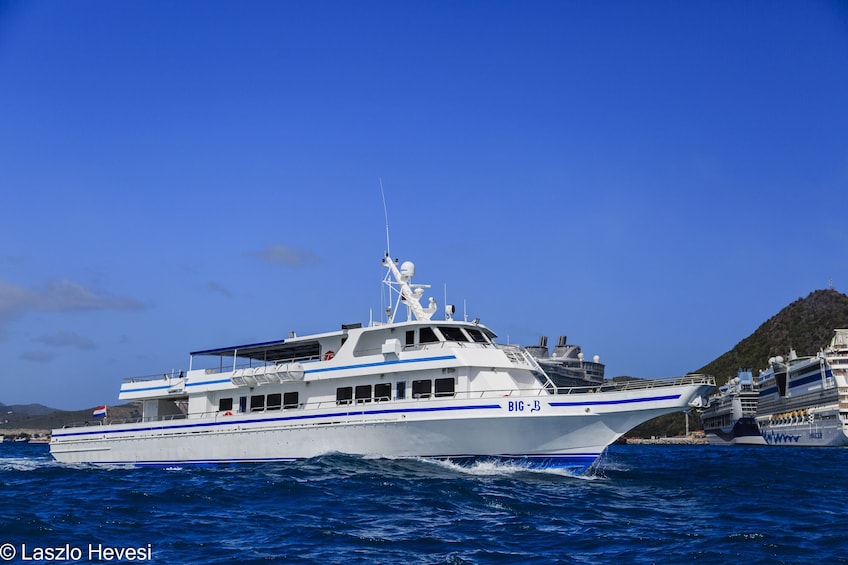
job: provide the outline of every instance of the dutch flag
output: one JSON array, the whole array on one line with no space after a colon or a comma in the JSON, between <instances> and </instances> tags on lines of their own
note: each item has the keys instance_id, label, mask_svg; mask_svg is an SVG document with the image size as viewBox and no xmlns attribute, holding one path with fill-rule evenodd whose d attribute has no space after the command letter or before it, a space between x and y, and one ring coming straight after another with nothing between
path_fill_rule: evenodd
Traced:
<instances>
[{"instance_id":1,"label":"dutch flag","mask_svg":"<svg viewBox=\"0 0 848 565\"><path fill-rule=\"evenodd\" d=\"M107 414L107 408L105 405L95 408L93 411L93 417L96 418L101 418L106 416Z\"/></svg>"}]
</instances>

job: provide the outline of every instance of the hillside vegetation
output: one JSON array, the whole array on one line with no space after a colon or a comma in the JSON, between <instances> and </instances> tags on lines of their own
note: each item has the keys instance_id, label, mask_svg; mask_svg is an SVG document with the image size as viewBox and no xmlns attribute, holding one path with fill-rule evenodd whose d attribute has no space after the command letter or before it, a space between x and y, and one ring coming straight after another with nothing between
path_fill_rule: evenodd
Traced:
<instances>
[{"instance_id":1,"label":"hillside vegetation","mask_svg":"<svg viewBox=\"0 0 848 565\"><path fill-rule=\"evenodd\" d=\"M67 411L50 408L37 404L7 406L0 402L0 435L17 435L12 433L15 430L29 430L40 433L47 433L51 430L88 421L93 423L99 421L92 416L93 408L76 411ZM139 407L132 405L108 406L108 412L110 419L118 419L135 418L140 416Z\"/></svg>"},{"instance_id":2,"label":"hillside vegetation","mask_svg":"<svg viewBox=\"0 0 848 565\"><path fill-rule=\"evenodd\" d=\"M799 356L814 355L829 344L836 328L848 328L848 296L832 289L814 291L806 297L794 301L761 325L749 336L708 364L691 372L714 375L719 386L735 376L739 368L751 368L756 377L760 369L766 369L769 358L780 355L786 357L790 348L794 348ZM685 432L685 415L673 414L652 420L636 428L627 435L634 437L670 436L681 435ZM697 412L691 411L689 419L690 431L702 428Z\"/></svg>"}]
</instances>

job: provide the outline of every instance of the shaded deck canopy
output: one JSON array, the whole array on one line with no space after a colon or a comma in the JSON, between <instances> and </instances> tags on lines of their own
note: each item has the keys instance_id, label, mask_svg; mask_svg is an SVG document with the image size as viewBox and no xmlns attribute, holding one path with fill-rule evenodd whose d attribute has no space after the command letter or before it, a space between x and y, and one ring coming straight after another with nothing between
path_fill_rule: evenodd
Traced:
<instances>
[{"instance_id":1,"label":"shaded deck canopy","mask_svg":"<svg viewBox=\"0 0 848 565\"><path fill-rule=\"evenodd\" d=\"M272 341L191 352L191 357L200 356L237 357L270 363L287 360L315 358L321 353L319 340L298 340L290 342L283 340Z\"/></svg>"}]
</instances>

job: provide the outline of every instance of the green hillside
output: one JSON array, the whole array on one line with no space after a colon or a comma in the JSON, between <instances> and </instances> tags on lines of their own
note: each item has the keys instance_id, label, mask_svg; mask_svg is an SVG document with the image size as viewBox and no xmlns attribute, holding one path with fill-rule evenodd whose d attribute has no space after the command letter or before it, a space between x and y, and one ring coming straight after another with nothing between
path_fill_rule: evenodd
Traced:
<instances>
[{"instance_id":1,"label":"green hillside","mask_svg":"<svg viewBox=\"0 0 848 565\"><path fill-rule=\"evenodd\" d=\"M796 300L758 327L756 331L708 364L691 372L710 374L715 377L717 384L722 385L735 376L739 368L750 368L756 376L760 369L765 369L769 358L778 355L786 356L792 347L800 355L813 355L829 344L835 328L848 328L848 296L831 289L814 291L806 297ZM682 435L685 430L685 415L673 414L651 420L631 431L628 436L636 437L669 436ZM697 412L691 411L689 421L690 430L702 429Z\"/></svg>"}]
</instances>

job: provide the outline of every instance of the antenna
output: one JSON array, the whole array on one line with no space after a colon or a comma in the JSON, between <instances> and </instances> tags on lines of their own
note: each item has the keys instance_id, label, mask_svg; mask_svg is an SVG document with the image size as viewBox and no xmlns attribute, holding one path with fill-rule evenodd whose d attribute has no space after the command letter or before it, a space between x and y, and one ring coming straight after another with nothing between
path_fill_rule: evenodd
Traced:
<instances>
[{"instance_id":1,"label":"antenna","mask_svg":"<svg viewBox=\"0 0 848 565\"><path fill-rule=\"evenodd\" d=\"M389 257L391 257L390 249L389 234L389 225L387 209L386 200L383 188L382 179L383 178L379 177L379 181L384 210L385 219L386 223L386 244L387 242L386 252Z\"/></svg>"}]
</instances>

